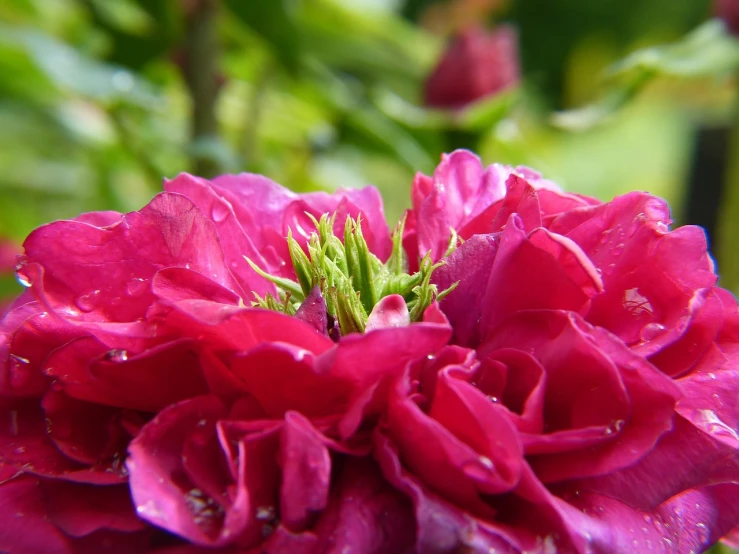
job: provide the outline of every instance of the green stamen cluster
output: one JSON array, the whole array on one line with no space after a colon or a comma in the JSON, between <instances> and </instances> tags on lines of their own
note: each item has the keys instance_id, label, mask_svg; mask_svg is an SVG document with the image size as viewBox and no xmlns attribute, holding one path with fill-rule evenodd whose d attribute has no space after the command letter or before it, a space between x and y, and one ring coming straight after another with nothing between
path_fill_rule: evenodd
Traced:
<instances>
[{"instance_id":1,"label":"green stamen cluster","mask_svg":"<svg viewBox=\"0 0 739 554\"><path fill-rule=\"evenodd\" d=\"M406 301L412 322L421 320L425 309L435 301L441 299L455 288L456 284L439 293L436 286L430 283L432 272L442 265L444 261L434 264L428 254L421 260L419 272L407 274L407 262L402 245L402 240L405 220L401 221L393 233L391 255L384 265L369 249L361 230L361 221L348 217L344 229L343 243L333 232L336 214L330 217L325 214L318 220L310 216L317 230L309 238L307 255L289 231L287 239L290 256L298 282L268 274L247 258L248 262L255 271L278 286L278 297L268 294L263 298L255 294L254 306L294 315L301 304L315 287L319 288L325 300L329 318L338 323L341 334L364 331L368 317L375 305L384 297L394 294L400 294ZM457 236L453 232L447 255L457 246Z\"/></svg>"}]
</instances>

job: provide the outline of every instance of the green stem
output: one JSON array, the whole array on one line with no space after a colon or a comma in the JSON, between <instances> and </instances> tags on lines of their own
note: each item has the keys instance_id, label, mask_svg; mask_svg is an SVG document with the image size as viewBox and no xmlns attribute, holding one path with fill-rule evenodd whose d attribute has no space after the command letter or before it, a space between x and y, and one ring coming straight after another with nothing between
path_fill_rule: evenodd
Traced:
<instances>
[{"instance_id":1,"label":"green stem","mask_svg":"<svg viewBox=\"0 0 739 554\"><path fill-rule=\"evenodd\" d=\"M728 155L724 186L719 214L716 253L721 286L732 291L735 295L739 295L739 104L735 109Z\"/></svg>"},{"instance_id":2,"label":"green stem","mask_svg":"<svg viewBox=\"0 0 739 554\"><path fill-rule=\"evenodd\" d=\"M218 127L215 110L219 93L218 70L219 50L216 23L218 4L215 0L197 0L190 12L186 14L185 66L184 75L190 93L192 104L191 136L193 144L218 138ZM193 173L205 177L210 177L219 173L220 169L218 162L211 156L200 154L193 154Z\"/></svg>"},{"instance_id":3,"label":"green stem","mask_svg":"<svg viewBox=\"0 0 739 554\"><path fill-rule=\"evenodd\" d=\"M248 104L242 137L241 151L245 159L247 166L252 168L259 167L258 159L259 155L257 150L258 144L258 137L257 135L269 82L272 74L272 61L269 59L262 61L261 67L257 70L257 74L252 85L251 95Z\"/></svg>"}]
</instances>

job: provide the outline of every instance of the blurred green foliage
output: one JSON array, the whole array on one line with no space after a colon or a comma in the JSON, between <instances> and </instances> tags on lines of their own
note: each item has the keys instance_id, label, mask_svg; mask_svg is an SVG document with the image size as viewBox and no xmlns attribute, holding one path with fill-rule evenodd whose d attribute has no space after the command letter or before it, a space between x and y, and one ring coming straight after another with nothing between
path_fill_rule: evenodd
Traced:
<instances>
[{"instance_id":1,"label":"blurred green foliage","mask_svg":"<svg viewBox=\"0 0 739 554\"><path fill-rule=\"evenodd\" d=\"M210 173L249 171L262 173L296 190L376 184L385 196L389 219L396 219L409 202L408 194L414 171L432 172L441 152L464 146L477 150L485 160L533 166L570 190L605 198L634 189L645 189L669 199L679 215L696 126L730 120L734 86L714 68L705 75L685 65L698 50L648 49L626 58L616 74L605 70L634 50L677 39L709 18L709 0L642 0L587 2L576 0L487 0L486 25L505 20L518 26L523 73L522 86L454 113L423 108L420 101L423 82L444 48L446 37L429 30L423 19L429 11L452 3L474 5L471 0L80 0L5 0L0 7L0 235L21 240L31 229L47 221L95 209L137 210L160 189L162 178L197 169ZM693 36L703 51L710 44L713 62L731 65L736 52L715 37L716 25ZM195 23L203 7L215 10L213 45L198 44ZM203 102L202 94L187 85L211 79L218 96L196 116L192 106ZM656 73L681 73L680 79L660 80L635 99ZM212 129L198 132L195 122L212 116ZM207 56L212 63L200 73L198 56ZM694 67L705 68L706 55L694 59ZM552 108L569 109L552 118Z\"/></svg>"}]
</instances>

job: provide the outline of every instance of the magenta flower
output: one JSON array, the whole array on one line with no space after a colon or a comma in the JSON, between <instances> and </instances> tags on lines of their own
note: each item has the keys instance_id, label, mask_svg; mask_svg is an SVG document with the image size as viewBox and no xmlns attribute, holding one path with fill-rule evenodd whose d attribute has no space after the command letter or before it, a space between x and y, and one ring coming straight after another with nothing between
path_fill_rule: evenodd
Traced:
<instances>
[{"instance_id":1,"label":"magenta flower","mask_svg":"<svg viewBox=\"0 0 739 554\"><path fill-rule=\"evenodd\" d=\"M715 0L714 5L714 9L715 15L722 19L730 32L735 35L739 34L739 2L736 0Z\"/></svg>"},{"instance_id":2,"label":"magenta flower","mask_svg":"<svg viewBox=\"0 0 739 554\"><path fill-rule=\"evenodd\" d=\"M482 165L472 153L459 151L443 157L433 177L418 175L413 184L413 207L391 236L375 189L296 195L260 176L226 176L208 181L185 175L164 184L166 191L139 212L87 214L39 228L27 238L17 272L27 289L0 323L0 504L6 517L0 525L0 548L11 553L55 552L270 553L614 552L659 550L682 554L707 548L739 525L739 310L733 296L718 287L702 230L690 227L671 230L666 204L644 193L632 193L607 203L567 193L529 169Z\"/></svg>"},{"instance_id":3,"label":"magenta flower","mask_svg":"<svg viewBox=\"0 0 739 554\"><path fill-rule=\"evenodd\" d=\"M493 31L488 31L475 27L469 28L453 38L440 60L425 82L424 99L427 106L440 108L459 109L475 101L503 91L518 83L519 77L519 66L516 30L509 27L502 26Z\"/></svg>"}]
</instances>

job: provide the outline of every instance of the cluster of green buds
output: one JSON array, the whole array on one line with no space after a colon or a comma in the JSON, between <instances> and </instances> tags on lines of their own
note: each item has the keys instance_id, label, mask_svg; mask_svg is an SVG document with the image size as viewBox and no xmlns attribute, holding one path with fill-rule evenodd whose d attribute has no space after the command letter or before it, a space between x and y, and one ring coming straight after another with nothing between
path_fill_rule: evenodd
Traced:
<instances>
[{"instance_id":1,"label":"cluster of green buds","mask_svg":"<svg viewBox=\"0 0 739 554\"><path fill-rule=\"evenodd\" d=\"M278 297L268 294L263 298L255 294L256 299L251 306L278 311L291 315L295 314L308 295L318 287L325 301L328 321L337 324L341 335L356 332L364 332L369 315L382 298L396 294L402 296L407 305L411 321L420 321L425 310L436 300L440 300L454 289L456 284L441 292L430 282L433 271L443 265L443 261L433 264L428 253L420 262L418 271L410 275L402 243L405 220L400 221L393 234L391 255L385 264L371 252L362 233L361 221L347 217L342 242L333 232L336 214L330 217L326 213L318 220L309 214L316 228L309 238L307 255L289 231L287 239L290 256L298 282L268 274L247 258L254 271L278 286ZM459 241L453 232L447 255L453 251Z\"/></svg>"}]
</instances>

